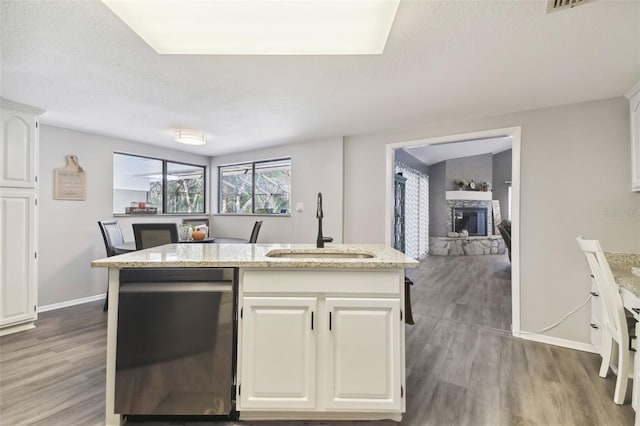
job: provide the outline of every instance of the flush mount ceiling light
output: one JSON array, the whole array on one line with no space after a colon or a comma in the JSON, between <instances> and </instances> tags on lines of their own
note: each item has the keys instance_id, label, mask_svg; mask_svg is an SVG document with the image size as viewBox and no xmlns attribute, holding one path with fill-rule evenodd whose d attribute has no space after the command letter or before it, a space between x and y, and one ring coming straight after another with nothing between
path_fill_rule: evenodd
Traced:
<instances>
[{"instance_id":1,"label":"flush mount ceiling light","mask_svg":"<svg viewBox=\"0 0 640 426\"><path fill-rule=\"evenodd\" d=\"M181 143L191 145L204 145L206 142L206 136L203 132L191 130L178 130L174 132L174 137L175 141Z\"/></svg>"},{"instance_id":2,"label":"flush mount ceiling light","mask_svg":"<svg viewBox=\"0 0 640 426\"><path fill-rule=\"evenodd\" d=\"M146 42L160 54L183 54L306 55L382 54L400 0L146 0L101 0L111 10Z\"/></svg>"}]
</instances>

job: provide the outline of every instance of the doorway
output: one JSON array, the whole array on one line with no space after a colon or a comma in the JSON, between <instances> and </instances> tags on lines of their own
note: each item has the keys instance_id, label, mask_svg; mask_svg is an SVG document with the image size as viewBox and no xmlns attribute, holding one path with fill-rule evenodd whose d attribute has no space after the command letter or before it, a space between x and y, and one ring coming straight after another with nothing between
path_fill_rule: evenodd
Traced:
<instances>
[{"instance_id":1,"label":"doorway","mask_svg":"<svg viewBox=\"0 0 640 426\"><path fill-rule=\"evenodd\" d=\"M504 138L510 138L512 145L511 157L512 171L510 190L511 242L511 331L513 335L518 335L520 331L520 282L519 278L520 260L519 240L520 232L520 219L519 215L520 207L520 159L521 127L516 127L497 129L416 140L391 143L386 146L387 174L386 194L385 203L385 221L386 225L385 234L386 244L392 245L394 234L393 222L394 204L395 150L426 145L439 145L466 142L472 145L489 139Z\"/></svg>"}]
</instances>

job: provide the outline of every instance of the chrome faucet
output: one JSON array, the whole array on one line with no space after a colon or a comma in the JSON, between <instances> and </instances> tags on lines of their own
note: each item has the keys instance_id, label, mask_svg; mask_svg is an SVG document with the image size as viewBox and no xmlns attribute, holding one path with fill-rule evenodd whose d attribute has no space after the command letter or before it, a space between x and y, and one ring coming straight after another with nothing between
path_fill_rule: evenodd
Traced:
<instances>
[{"instance_id":1,"label":"chrome faucet","mask_svg":"<svg viewBox=\"0 0 640 426\"><path fill-rule=\"evenodd\" d=\"M318 229L317 244L317 248L324 248L324 242L332 242L334 238L328 237L323 237L322 228L323 211L322 208L322 194L318 192L317 203L317 211L316 216L318 219Z\"/></svg>"}]
</instances>

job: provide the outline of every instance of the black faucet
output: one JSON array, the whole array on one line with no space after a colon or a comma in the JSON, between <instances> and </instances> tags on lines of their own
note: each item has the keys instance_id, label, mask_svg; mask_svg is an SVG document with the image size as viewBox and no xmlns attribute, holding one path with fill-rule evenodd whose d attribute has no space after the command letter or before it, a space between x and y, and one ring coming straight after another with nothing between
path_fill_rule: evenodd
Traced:
<instances>
[{"instance_id":1,"label":"black faucet","mask_svg":"<svg viewBox=\"0 0 640 426\"><path fill-rule=\"evenodd\" d=\"M317 212L316 216L318 219L318 229L317 244L317 248L324 248L324 242L332 242L334 238L328 237L323 237L322 228L322 220L323 216L322 203L322 194L318 192L317 205Z\"/></svg>"}]
</instances>

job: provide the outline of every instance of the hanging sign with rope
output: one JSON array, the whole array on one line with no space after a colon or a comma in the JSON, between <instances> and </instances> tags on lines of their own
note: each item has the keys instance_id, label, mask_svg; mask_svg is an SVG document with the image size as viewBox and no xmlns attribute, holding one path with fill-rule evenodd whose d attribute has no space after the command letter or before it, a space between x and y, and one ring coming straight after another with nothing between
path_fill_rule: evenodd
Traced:
<instances>
[{"instance_id":1,"label":"hanging sign with rope","mask_svg":"<svg viewBox=\"0 0 640 426\"><path fill-rule=\"evenodd\" d=\"M67 164L66 167L58 168L54 170L54 199L61 200L86 200L86 173L83 168L79 165L77 155L66 155Z\"/></svg>"}]
</instances>

